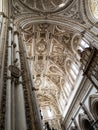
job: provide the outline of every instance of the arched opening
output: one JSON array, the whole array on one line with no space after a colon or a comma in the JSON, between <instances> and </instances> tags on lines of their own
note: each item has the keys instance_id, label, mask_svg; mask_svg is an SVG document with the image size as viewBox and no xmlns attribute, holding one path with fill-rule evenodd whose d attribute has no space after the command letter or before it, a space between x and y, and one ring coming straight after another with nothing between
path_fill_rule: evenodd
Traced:
<instances>
[{"instance_id":1,"label":"arched opening","mask_svg":"<svg viewBox=\"0 0 98 130\"><path fill-rule=\"evenodd\" d=\"M98 95L96 94L92 95L89 97L89 107L92 114L97 121L98 117Z\"/></svg>"},{"instance_id":2,"label":"arched opening","mask_svg":"<svg viewBox=\"0 0 98 130\"><path fill-rule=\"evenodd\" d=\"M97 117L98 117L98 100L94 105L94 112Z\"/></svg>"},{"instance_id":3,"label":"arched opening","mask_svg":"<svg viewBox=\"0 0 98 130\"><path fill-rule=\"evenodd\" d=\"M86 116L87 115L81 114L79 116L79 123L81 130L94 130L94 129L91 124L89 120Z\"/></svg>"}]
</instances>

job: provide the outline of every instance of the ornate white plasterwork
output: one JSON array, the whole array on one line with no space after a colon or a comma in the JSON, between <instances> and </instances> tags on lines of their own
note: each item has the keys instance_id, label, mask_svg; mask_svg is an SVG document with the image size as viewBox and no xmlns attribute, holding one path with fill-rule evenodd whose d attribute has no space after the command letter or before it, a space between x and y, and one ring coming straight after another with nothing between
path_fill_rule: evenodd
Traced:
<instances>
[{"instance_id":1,"label":"ornate white plasterwork","mask_svg":"<svg viewBox=\"0 0 98 130\"><path fill-rule=\"evenodd\" d=\"M32 61L33 67L33 71L35 86L38 90L37 92L38 98L40 102L40 106L42 107L48 105L46 106L52 105L53 109L58 113L60 114L58 104L60 96L62 92L62 89L64 89L66 80L65 79L68 73L70 74L68 70L70 70L71 64L70 65L65 67L65 62L67 62L66 58L67 60L68 56L69 58L72 62L75 60L75 54L72 48L72 39L74 35L75 32L72 30L66 29L66 28L59 25L52 24L46 23L38 24L29 24L22 28L27 46L30 48L33 48L34 52L32 52L32 49L29 49L28 51L29 57L33 57L33 63ZM68 91L67 94L63 95L63 98L65 98L65 106L66 106L68 98ZM78 46L78 40L76 45L75 43L74 45L75 47ZM76 49L75 52L77 51ZM67 91L69 90L64 90Z\"/></svg>"},{"instance_id":2,"label":"ornate white plasterwork","mask_svg":"<svg viewBox=\"0 0 98 130\"><path fill-rule=\"evenodd\" d=\"M87 18L85 8L85 3L87 2L76 0L72 0L66 1L66 3L63 7L59 7L62 5L61 1L50 0L45 4L46 1L44 0L39 1L35 0L35 3L33 4L34 1L27 0L21 1L23 0L12 0L13 4L13 15L15 19L15 24L18 26L19 30L23 32L24 34L28 49L28 55L30 59L33 59L33 61L31 65L33 69L33 72L35 85L38 90L38 96L40 103L40 104L47 105L47 106L51 103L54 108L57 112L57 114L59 109L58 107L58 103L61 93L62 95L62 90L66 85L66 81L69 82L70 80L70 69L72 62L79 63L77 54L78 56L77 47L78 45L85 33L85 29L86 30L87 36L94 40L98 38L96 37L95 39L93 34L90 35L91 30L87 28L91 26L90 20ZM68 93L70 89L74 89L72 85L72 88L68 89L65 88L65 95L61 96L65 99L64 100L68 99ZM80 37L73 35L76 34L82 33L82 37L81 34L78 36ZM55 96L55 101L51 99L54 99ZM65 105L66 107L66 102Z\"/></svg>"},{"instance_id":3,"label":"ornate white plasterwork","mask_svg":"<svg viewBox=\"0 0 98 130\"><path fill-rule=\"evenodd\" d=\"M14 0L13 1L13 3L16 2L20 3L21 5L22 6L33 12L38 13L54 13L64 9L65 8L66 8L72 3L73 3L74 0L62 0L64 1L60 0L48 0L47 2L44 0L31 0L33 1L27 0L22 1L24 0L16 0L18 1ZM16 8L17 10L17 6L15 6Z\"/></svg>"}]
</instances>

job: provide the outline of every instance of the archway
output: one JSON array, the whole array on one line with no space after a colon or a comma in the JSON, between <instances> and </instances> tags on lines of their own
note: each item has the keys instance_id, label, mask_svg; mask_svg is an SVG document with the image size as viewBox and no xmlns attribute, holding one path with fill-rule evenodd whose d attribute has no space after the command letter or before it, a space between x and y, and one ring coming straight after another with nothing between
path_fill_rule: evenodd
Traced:
<instances>
[{"instance_id":1,"label":"archway","mask_svg":"<svg viewBox=\"0 0 98 130\"><path fill-rule=\"evenodd\" d=\"M98 117L98 95L96 94L94 94L90 96L89 99L89 107L92 114L97 121Z\"/></svg>"},{"instance_id":2,"label":"archway","mask_svg":"<svg viewBox=\"0 0 98 130\"><path fill-rule=\"evenodd\" d=\"M79 114L79 123L81 130L94 130L94 129L91 125L90 121L89 120L85 114Z\"/></svg>"}]
</instances>

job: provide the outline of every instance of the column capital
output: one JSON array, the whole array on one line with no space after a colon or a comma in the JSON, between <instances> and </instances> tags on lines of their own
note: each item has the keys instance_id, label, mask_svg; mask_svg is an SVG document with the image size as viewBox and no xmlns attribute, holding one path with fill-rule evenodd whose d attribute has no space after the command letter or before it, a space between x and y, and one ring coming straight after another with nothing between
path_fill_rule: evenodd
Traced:
<instances>
[{"instance_id":1,"label":"column capital","mask_svg":"<svg viewBox=\"0 0 98 130\"><path fill-rule=\"evenodd\" d=\"M19 33L16 29L16 31L14 31L14 35L18 35L19 37Z\"/></svg>"}]
</instances>

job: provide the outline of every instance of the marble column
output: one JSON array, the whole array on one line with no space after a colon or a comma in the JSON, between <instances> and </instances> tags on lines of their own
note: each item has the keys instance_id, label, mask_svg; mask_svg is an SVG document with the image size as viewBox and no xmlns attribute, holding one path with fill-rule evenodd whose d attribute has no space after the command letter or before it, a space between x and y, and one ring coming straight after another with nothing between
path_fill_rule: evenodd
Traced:
<instances>
[{"instance_id":1,"label":"marble column","mask_svg":"<svg viewBox=\"0 0 98 130\"><path fill-rule=\"evenodd\" d=\"M0 35L0 107L1 105L2 96L3 86L3 78L4 70L3 72L4 68L4 60L6 48L7 35L9 34L7 34L8 28L8 19L7 19L3 17L2 30L1 34Z\"/></svg>"},{"instance_id":2,"label":"marble column","mask_svg":"<svg viewBox=\"0 0 98 130\"><path fill-rule=\"evenodd\" d=\"M22 83L22 76L19 77L19 82L15 87L15 119L16 117L15 122L16 120L15 125L15 130L27 130L26 121L25 109L24 102L23 86ZM19 35L18 31L14 28L14 43L16 44L15 51L15 57L17 60L16 65L21 71L21 64L20 57L19 42Z\"/></svg>"},{"instance_id":3,"label":"marble column","mask_svg":"<svg viewBox=\"0 0 98 130\"><path fill-rule=\"evenodd\" d=\"M0 12L0 35L1 33L3 21L3 12Z\"/></svg>"},{"instance_id":4,"label":"marble column","mask_svg":"<svg viewBox=\"0 0 98 130\"><path fill-rule=\"evenodd\" d=\"M12 28L10 24L10 27L8 29L8 56L7 60L8 58L7 63L7 80L6 93L6 130L11 130L11 70L10 72L9 67L12 63L11 62L11 44L12 32Z\"/></svg>"},{"instance_id":5,"label":"marble column","mask_svg":"<svg viewBox=\"0 0 98 130\"><path fill-rule=\"evenodd\" d=\"M3 43L6 41L3 41L7 38L6 33L7 35L7 30L6 29L8 20L4 17L4 13L2 12L0 12L0 67L2 67L2 62L4 49L3 51L4 47L5 44Z\"/></svg>"},{"instance_id":6,"label":"marble column","mask_svg":"<svg viewBox=\"0 0 98 130\"><path fill-rule=\"evenodd\" d=\"M12 78L12 82L11 93L12 103L11 101L12 113L12 122L11 126L12 130L15 130L15 84L16 80L13 76ZM14 65L14 59L15 61L14 56L14 48L13 37L12 39L12 54L13 52L11 59L12 57L12 65Z\"/></svg>"}]
</instances>

